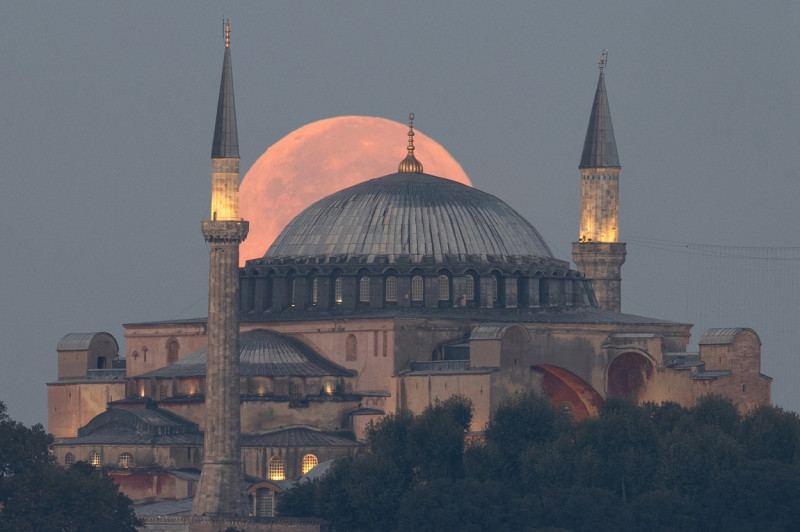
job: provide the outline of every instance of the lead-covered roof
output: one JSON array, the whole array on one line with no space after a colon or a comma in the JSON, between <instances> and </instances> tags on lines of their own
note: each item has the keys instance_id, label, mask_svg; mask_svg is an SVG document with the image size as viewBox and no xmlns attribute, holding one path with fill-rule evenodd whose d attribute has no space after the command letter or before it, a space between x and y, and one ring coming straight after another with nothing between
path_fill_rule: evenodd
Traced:
<instances>
[{"instance_id":1,"label":"lead-covered roof","mask_svg":"<svg viewBox=\"0 0 800 532\"><path fill-rule=\"evenodd\" d=\"M269 377L288 376L319 377L324 376L351 376L353 373L329 361L301 342L294 338L263 329L257 329L241 333L239 338L240 358L239 375L244 376L265 376ZM204 347L175 363L138 376L142 378L157 377L189 377L204 376L206 371L207 348Z\"/></svg>"},{"instance_id":2,"label":"lead-covered roof","mask_svg":"<svg viewBox=\"0 0 800 532\"><path fill-rule=\"evenodd\" d=\"M455 259L463 261L478 259L485 261L490 257L503 259L516 258L553 259L553 255L542 237L532 225L504 202L489 194L453 181L421 173L396 173L361 183L333 194L311 205L289 223L265 254L264 258L293 258L339 256L356 256L369 263L380 257L391 263L406 255L411 262L420 262L424 256L432 256L436 264Z\"/></svg>"},{"instance_id":3,"label":"lead-covered roof","mask_svg":"<svg viewBox=\"0 0 800 532\"><path fill-rule=\"evenodd\" d=\"M601 70L599 77L580 162L579 168L619 168L620 164L617 150L604 79L604 75Z\"/></svg>"}]
</instances>

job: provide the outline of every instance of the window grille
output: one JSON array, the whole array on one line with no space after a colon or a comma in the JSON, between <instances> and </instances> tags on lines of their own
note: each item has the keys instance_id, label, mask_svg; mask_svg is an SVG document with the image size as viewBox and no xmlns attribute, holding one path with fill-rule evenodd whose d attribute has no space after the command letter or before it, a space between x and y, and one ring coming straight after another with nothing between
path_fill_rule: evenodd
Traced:
<instances>
[{"instance_id":1,"label":"window grille","mask_svg":"<svg viewBox=\"0 0 800 532\"><path fill-rule=\"evenodd\" d=\"M129 452L125 452L119 455L117 463L118 467L125 468L129 468L133 467L134 463L133 455Z\"/></svg>"},{"instance_id":2,"label":"window grille","mask_svg":"<svg viewBox=\"0 0 800 532\"><path fill-rule=\"evenodd\" d=\"M474 301L475 297L475 280L473 276L468 273L465 277L465 296L467 301Z\"/></svg>"},{"instance_id":3,"label":"window grille","mask_svg":"<svg viewBox=\"0 0 800 532\"><path fill-rule=\"evenodd\" d=\"M368 276L361 276L359 284L359 302L369 302L370 298L369 292L370 284L370 280Z\"/></svg>"},{"instance_id":4,"label":"window grille","mask_svg":"<svg viewBox=\"0 0 800 532\"><path fill-rule=\"evenodd\" d=\"M449 277L446 275L440 275L438 278L438 297L439 301L449 301L450 297L449 281Z\"/></svg>"},{"instance_id":5,"label":"window grille","mask_svg":"<svg viewBox=\"0 0 800 532\"><path fill-rule=\"evenodd\" d=\"M415 302L420 302L424 300L424 291L423 278L419 275L414 275L411 280L411 300Z\"/></svg>"},{"instance_id":6,"label":"window grille","mask_svg":"<svg viewBox=\"0 0 800 532\"><path fill-rule=\"evenodd\" d=\"M340 304L343 302L342 291L342 277L336 277L334 283L334 300L336 304Z\"/></svg>"},{"instance_id":7,"label":"window grille","mask_svg":"<svg viewBox=\"0 0 800 532\"><path fill-rule=\"evenodd\" d=\"M72 466L75 462L75 457L73 453L69 452L65 455L64 459L64 463L67 467Z\"/></svg>"},{"instance_id":8,"label":"window grille","mask_svg":"<svg viewBox=\"0 0 800 532\"><path fill-rule=\"evenodd\" d=\"M102 464L102 459L100 453L94 450L88 454L88 460L89 464L96 467L100 467Z\"/></svg>"},{"instance_id":9,"label":"window grille","mask_svg":"<svg viewBox=\"0 0 800 532\"><path fill-rule=\"evenodd\" d=\"M314 277L312 280L312 294L311 301L312 305L317 305L318 303L318 296L319 286L318 277Z\"/></svg>"},{"instance_id":10,"label":"window grille","mask_svg":"<svg viewBox=\"0 0 800 532\"><path fill-rule=\"evenodd\" d=\"M285 480L285 474L284 461L282 457L278 456L274 456L269 460L268 467L268 476L270 480Z\"/></svg>"},{"instance_id":11,"label":"window grille","mask_svg":"<svg viewBox=\"0 0 800 532\"><path fill-rule=\"evenodd\" d=\"M394 276L390 276L386 278L386 294L385 299L389 302L397 302L397 278Z\"/></svg>"},{"instance_id":12,"label":"window grille","mask_svg":"<svg viewBox=\"0 0 800 532\"><path fill-rule=\"evenodd\" d=\"M266 488L258 488L256 491L256 502L255 515L261 517L274 517L274 492Z\"/></svg>"},{"instance_id":13,"label":"window grille","mask_svg":"<svg viewBox=\"0 0 800 532\"><path fill-rule=\"evenodd\" d=\"M318 464L318 460L316 456L312 454L308 454L303 457L302 464L302 472L304 475L314 467Z\"/></svg>"}]
</instances>

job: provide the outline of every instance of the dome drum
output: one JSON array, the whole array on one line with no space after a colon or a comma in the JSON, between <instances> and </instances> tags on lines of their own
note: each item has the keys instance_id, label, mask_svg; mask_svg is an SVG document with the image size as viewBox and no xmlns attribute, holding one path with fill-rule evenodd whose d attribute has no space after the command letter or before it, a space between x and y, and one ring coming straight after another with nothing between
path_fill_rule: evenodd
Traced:
<instances>
[{"instance_id":1,"label":"dome drum","mask_svg":"<svg viewBox=\"0 0 800 532\"><path fill-rule=\"evenodd\" d=\"M535 311L598 306L590 282L579 273L569 269L569 262L556 259L536 229L513 209L494 196L456 182L426 174L402 172L360 183L335 193L311 205L289 223L262 258L249 260L240 271L241 316L315 312L354 313L387 310L409 310L508 309Z\"/></svg>"},{"instance_id":2,"label":"dome drum","mask_svg":"<svg viewBox=\"0 0 800 532\"><path fill-rule=\"evenodd\" d=\"M429 265L410 265L396 268L379 265L350 264L304 269L283 266L265 271L249 266L240 271L240 311L242 315L281 314L296 312L328 312L351 313L406 309L445 310L488 308L510 308L532 312L544 310L595 307L596 302L590 281L574 270L540 268L525 272L518 267L514 269L458 267L442 263Z\"/></svg>"}]
</instances>

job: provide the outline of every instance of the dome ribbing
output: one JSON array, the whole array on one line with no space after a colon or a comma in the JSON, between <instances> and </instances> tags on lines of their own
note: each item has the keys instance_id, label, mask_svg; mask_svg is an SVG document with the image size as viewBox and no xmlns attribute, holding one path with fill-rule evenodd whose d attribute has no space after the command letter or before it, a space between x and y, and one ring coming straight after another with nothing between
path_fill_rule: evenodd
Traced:
<instances>
[{"instance_id":1,"label":"dome ribbing","mask_svg":"<svg viewBox=\"0 0 800 532\"><path fill-rule=\"evenodd\" d=\"M400 256L407 256L411 262L420 262L424 256L432 256L436 263L471 260L506 260L513 258L553 259L551 251L534 227L509 206L494 196L453 181L425 174L411 173L397 173L357 184L326 197L307 208L288 224L265 254L264 258L291 258L341 256L358 257L367 263L374 262L376 257L385 257L390 264Z\"/></svg>"}]
</instances>

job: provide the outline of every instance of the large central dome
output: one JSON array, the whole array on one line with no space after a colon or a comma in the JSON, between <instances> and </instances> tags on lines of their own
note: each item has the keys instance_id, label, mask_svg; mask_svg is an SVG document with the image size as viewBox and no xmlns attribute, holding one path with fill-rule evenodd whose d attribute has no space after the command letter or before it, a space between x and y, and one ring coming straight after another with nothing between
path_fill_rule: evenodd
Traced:
<instances>
[{"instance_id":1,"label":"large central dome","mask_svg":"<svg viewBox=\"0 0 800 532\"><path fill-rule=\"evenodd\" d=\"M455 261L508 261L512 259L553 259L552 253L536 229L512 208L492 195L450 180L420 173L396 173L361 183L328 196L308 207L288 224L265 254L264 259L343 256L359 257L360 262L373 263L378 256L382 262L394 263L399 257L407 257L412 262L420 262L429 256L437 263Z\"/></svg>"}]
</instances>

